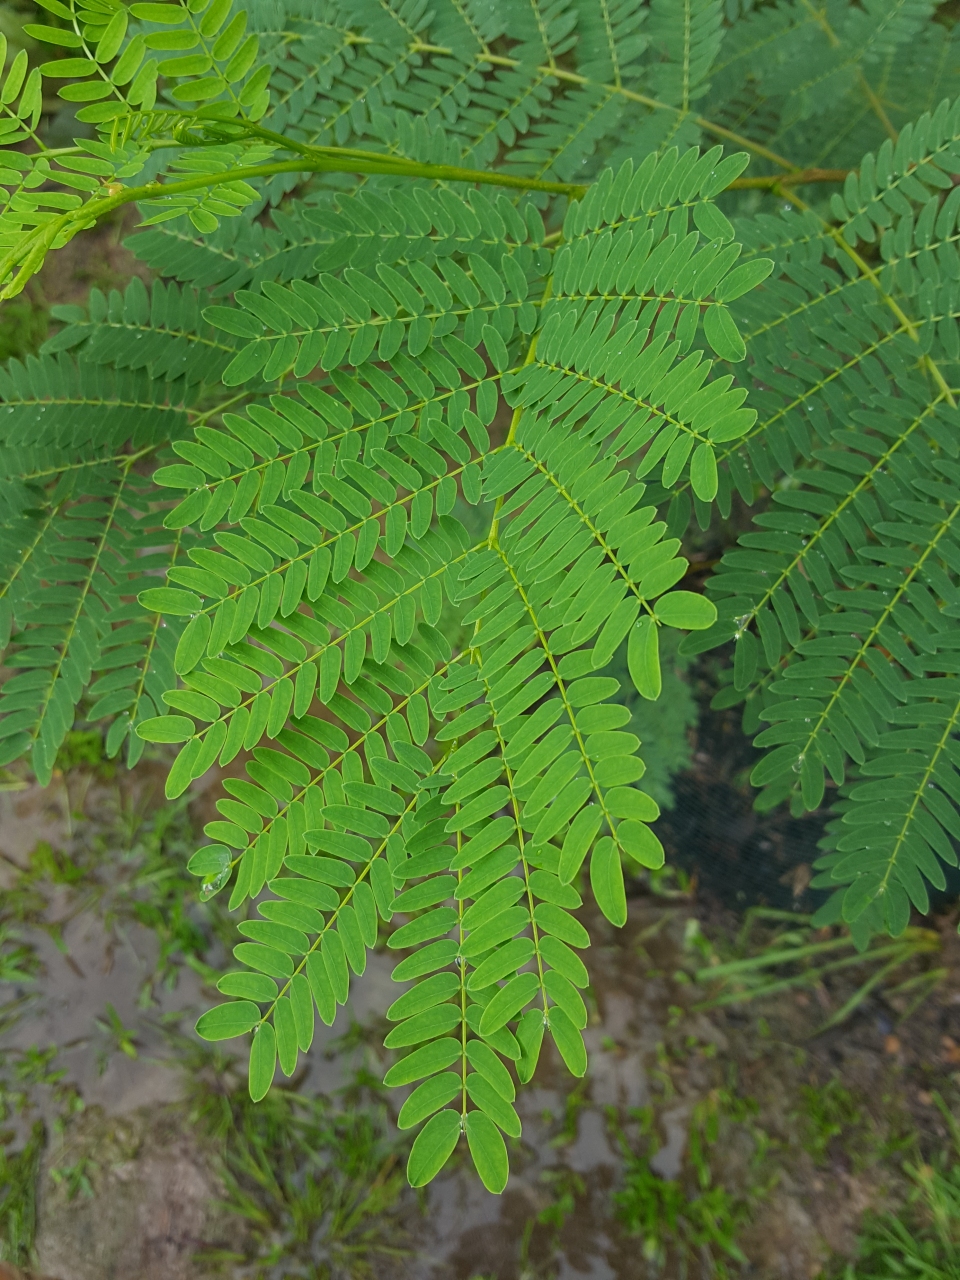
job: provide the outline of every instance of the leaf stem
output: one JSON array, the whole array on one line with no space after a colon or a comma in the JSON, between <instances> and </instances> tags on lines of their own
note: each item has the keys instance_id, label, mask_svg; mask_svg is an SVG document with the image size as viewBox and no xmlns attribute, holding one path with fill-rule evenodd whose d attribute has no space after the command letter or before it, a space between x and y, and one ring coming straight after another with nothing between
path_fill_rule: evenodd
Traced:
<instances>
[{"instance_id":1,"label":"leaf stem","mask_svg":"<svg viewBox=\"0 0 960 1280\"><path fill-rule=\"evenodd\" d=\"M844 169L825 169L813 167L795 171L787 174L736 178L727 189L747 189L756 188L769 190L773 192L786 185L792 186L813 183L842 183L851 171Z\"/></svg>"},{"instance_id":2,"label":"leaf stem","mask_svg":"<svg viewBox=\"0 0 960 1280\"><path fill-rule=\"evenodd\" d=\"M423 164L373 153L358 152L344 153L336 148L316 148L298 159L241 167L230 171L204 174L174 182L152 182L136 187L122 188L99 200L95 199L44 224L28 235L0 258L0 282L19 266L19 272L0 289L0 301L17 295L59 237L70 239L80 230L91 225L104 215L131 202L167 200L218 185L226 180L232 182L269 177L284 173L323 172L390 175L445 181L473 182L522 190L536 190L578 198L588 189L584 184L551 182L494 171L482 171L456 166Z\"/></svg>"}]
</instances>

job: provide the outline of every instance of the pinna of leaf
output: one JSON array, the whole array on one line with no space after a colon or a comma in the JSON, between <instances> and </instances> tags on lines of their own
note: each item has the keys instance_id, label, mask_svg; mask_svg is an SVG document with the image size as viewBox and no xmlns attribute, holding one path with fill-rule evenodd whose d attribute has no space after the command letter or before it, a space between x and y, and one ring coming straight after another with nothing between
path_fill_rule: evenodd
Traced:
<instances>
[{"instance_id":1,"label":"pinna of leaf","mask_svg":"<svg viewBox=\"0 0 960 1280\"><path fill-rule=\"evenodd\" d=\"M663 353L669 329L653 323L672 283L658 278L654 310L642 303L653 273L650 234L634 250L631 222L657 221L634 204L641 189L629 163L569 211L560 247L528 258L522 294L541 290L541 316L511 336L483 324L477 334L497 375L459 338L443 344L470 379L414 437L400 412L396 439L369 425L363 461L351 446L350 412L311 381L226 420L230 436L204 427L203 446L256 470L280 448L289 450L282 506L258 496L256 518L230 507L229 520L243 532L215 534L218 550L166 575L171 585L141 592L142 607L187 622L173 660L184 687L162 695L175 712L140 721L141 740L183 743L166 788L176 795L212 763L251 749L250 782L232 781L207 834L219 843L193 866L215 893L234 875L231 907L255 898L259 918L242 922L235 957L246 967L220 980L231 1001L202 1016L197 1032L210 1039L253 1032L249 1088L256 1099L311 1046L316 1014L329 1026L378 937L378 919L397 924L387 946L412 951L394 970L396 981L415 983L392 1005L386 1047L403 1052L384 1080L415 1087L400 1111L401 1126L420 1126L407 1169L413 1186L435 1177L461 1136L486 1187L502 1191L508 1164L503 1135L520 1137L514 1081L530 1081L546 1036L576 1077L586 1072L583 950L590 939L574 915L584 863L595 899L613 924L627 919L623 864L659 867L664 852L649 827L658 807L636 784L645 770L604 667L627 638L631 676L645 698L659 694L657 627L706 628L717 617L709 601L675 587L687 567L644 497L643 475L660 459L677 475L693 452L690 481L709 499L716 478L712 444L750 427L738 394L719 388L699 410L696 395L711 367L699 352L675 362L694 331ZM229 514L202 469L176 464L157 477L188 495L164 520L171 529ZM612 250L631 263L618 311L597 324L579 296ZM383 270L349 280L383 312L410 304L400 280ZM501 306L510 264L468 258L474 295ZM492 523L479 541L450 512L458 481L470 501L489 503ZM586 345L608 404L576 427L584 412L578 385ZM393 385L364 365L370 388L386 399L418 386L407 356ZM323 299L304 290L271 293L275 304L316 318ZM463 642L455 648L437 627L443 596L458 613ZM514 409L508 436L495 445L488 430L501 397ZM614 228L602 228L610 189L618 191ZM676 415L653 408L683 389ZM204 461L194 445L176 449L189 462ZM586 267L569 259L579 245L588 249ZM629 460L649 445L636 478ZM699 183L716 182L711 155ZM515 229L520 242L530 241L529 220ZM442 287L411 269L423 290ZM373 558L381 538L390 563ZM327 715L310 714L316 697Z\"/></svg>"},{"instance_id":2,"label":"pinna of leaf","mask_svg":"<svg viewBox=\"0 0 960 1280\"><path fill-rule=\"evenodd\" d=\"M583 901L573 883L589 853L592 892L609 919L622 925L626 912L621 853L641 865L660 866L663 852L646 823L658 816L656 804L632 784L643 774L635 737L621 732L616 680L595 674L639 617L638 577L619 572L617 624L581 621L589 599L576 606L557 599L570 552L561 549L540 575L554 593L546 600L526 590L522 574L531 562L515 549L530 527L534 492L558 501L547 485L529 486L530 464L512 479L515 494L527 483L530 502L505 526L509 501L498 504L498 548L469 548L458 576L445 584L474 633L458 655L429 624L422 625L423 673L440 668L426 683L439 751L435 760L420 748L428 727L409 715L413 691L382 712L395 761L379 748L367 758L374 783L363 782L345 734L341 739L342 786L343 804L327 804L327 787L286 805L286 844L277 860L270 847L281 816L246 849L240 862L263 860L246 892L254 896L265 878L277 898L258 907L269 920L240 927L255 943L239 943L236 956L261 973L227 975L220 983L224 993L265 1001L264 1015L249 998L228 1003L202 1016L197 1030L206 1038L226 1038L256 1028L250 1060L250 1093L262 1098L277 1067L289 1075L312 1040L314 1008L329 1025L377 936L377 917L408 919L389 936L388 947L415 949L393 972L396 980L416 982L387 1011L396 1024L385 1044L408 1051L385 1076L386 1084L417 1084L400 1112L401 1127L425 1123L413 1146L408 1169L412 1185L423 1185L439 1172L462 1133L485 1186L498 1193L506 1183L507 1155L502 1134L520 1136L510 1062L522 1084L532 1076L546 1031L574 1075L584 1075L585 969L576 952L590 940L572 912ZM597 476L578 501L588 511L592 493L598 532L617 548L649 529L650 510L636 509L644 486L616 505L621 531L610 534L605 493L610 467L595 464ZM642 616L652 625L705 626L716 616L703 598L679 590L661 595ZM600 641L592 647L552 652L541 618L552 603L558 621ZM526 429L519 417L515 437L527 457L548 449L541 424ZM335 733L307 715L294 724L333 747ZM360 731L366 748L379 739L372 724ZM596 446L575 460L588 473ZM501 465L490 473L502 498ZM587 575L565 598L584 594Z\"/></svg>"},{"instance_id":3,"label":"pinna of leaf","mask_svg":"<svg viewBox=\"0 0 960 1280\"><path fill-rule=\"evenodd\" d=\"M377 435L362 460L340 444L340 470L320 471L331 408L302 382L299 401L274 395L271 409L230 420L232 436L255 450L258 430L299 451L304 433L317 439L284 508L261 504L262 517L238 520L249 541L220 537L216 561L245 552L252 573L226 591L189 569L142 600L149 607L190 618L174 660L186 688L168 701L194 716L164 715L139 725L142 738L183 742L167 789L183 788L207 760L247 747L256 758L206 830L222 850L194 868L225 882L235 866L231 906L255 898L258 918L243 922L235 955L247 969L223 977L220 991L234 999L200 1018L199 1034L224 1038L253 1030L249 1088L256 1099L311 1046L316 1015L329 1026L377 940L379 921L390 924L387 947L408 952L393 971L402 992L391 1006L386 1047L399 1053L384 1083L411 1088L399 1114L401 1128L419 1127L407 1168L412 1186L424 1185L441 1170L461 1138L485 1186L499 1193L508 1179L507 1137L520 1137L515 1088L531 1080L546 1038L574 1076L583 1076L587 932L575 916L586 879L601 910L617 926L627 920L624 866L659 867L664 853L650 826L658 806L638 785L645 769L605 666L626 640L631 676L643 697L659 695L658 628L710 628L717 611L704 597L676 587L687 567L630 464L640 444L668 436L659 454L679 470L695 444L709 452L712 424L743 431L753 419L714 391L707 416L691 407L685 428L645 406L685 383L693 400L710 366L700 355L672 366L630 294L599 329L567 289L588 279L566 261L571 246L634 231L604 231L589 196L569 212L561 245L539 271L547 299L537 332L512 338L517 354L495 378L450 343L473 377L472 391L430 421L431 438ZM492 513L482 538L472 538L441 495L445 475L464 476L476 467L474 498ZM580 348L589 340L598 377L609 366L608 404L578 428ZM510 430L495 444L488 429L501 396L513 408ZM171 467L162 482L213 498L194 476ZM211 678L235 681L250 669L263 674L220 701ZM390 566L357 551L366 531L374 550L383 536ZM496 301L498 280L474 265L475 278ZM436 504L435 524L416 515L427 494ZM392 535L393 512L410 509L409 525ZM437 628L444 595L458 621ZM631 164L611 184L628 192ZM611 367L629 343L631 360ZM282 605L293 577L292 607Z\"/></svg>"}]
</instances>

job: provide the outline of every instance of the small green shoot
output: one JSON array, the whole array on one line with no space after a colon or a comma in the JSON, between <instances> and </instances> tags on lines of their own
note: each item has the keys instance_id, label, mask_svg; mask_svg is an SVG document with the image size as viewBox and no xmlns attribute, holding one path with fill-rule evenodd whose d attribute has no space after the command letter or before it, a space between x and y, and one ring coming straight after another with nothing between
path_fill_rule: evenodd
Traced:
<instances>
[{"instance_id":1,"label":"small green shoot","mask_svg":"<svg viewBox=\"0 0 960 1280\"><path fill-rule=\"evenodd\" d=\"M834 1076L824 1086L805 1085L801 1087L803 1146L818 1164L822 1164L826 1159L830 1145L834 1140L849 1135L850 1131L863 1125L864 1119L862 1110L849 1090Z\"/></svg>"},{"instance_id":2,"label":"small green shoot","mask_svg":"<svg viewBox=\"0 0 960 1280\"><path fill-rule=\"evenodd\" d=\"M672 1259L684 1275L695 1258L715 1277L729 1276L728 1262L743 1264L747 1261L736 1241L737 1233L749 1218L753 1201L761 1196L765 1188L758 1183L739 1196L714 1180L708 1153L719 1141L724 1124L748 1124L760 1158L767 1147L750 1121L757 1108L750 1100L739 1099L726 1090L714 1091L693 1108L689 1133L686 1170L676 1179L661 1178L650 1166L658 1146L651 1107L632 1109L627 1114L639 1127L641 1149L637 1149L621 1126L614 1108L608 1110L612 1131L624 1158L623 1187L612 1195L616 1216L628 1235L640 1237L644 1258L659 1271Z\"/></svg>"},{"instance_id":3,"label":"small green shoot","mask_svg":"<svg viewBox=\"0 0 960 1280\"><path fill-rule=\"evenodd\" d=\"M98 1068L101 1076L106 1069L113 1054L118 1051L131 1059L136 1059L138 1055L135 1029L126 1027L113 1004L108 1002L105 1009L105 1018L95 1018L95 1023L100 1031L105 1042L98 1053Z\"/></svg>"},{"instance_id":4,"label":"small green shoot","mask_svg":"<svg viewBox=\"0 0 960 1280\"><path fill-rule=\"evenodd\" d=\"M952 1141L952 1151L938 1153L930 1163L905 1164L904 1168L912 1184L906 1205L896 1214L873 1215L867 1218L857 1261L846 1268L843 1280L890 1280L901 1277L917 1280L960 1280L960 1126L940 1095L933 1098L945 1119Z\"/></svg>"}]
</instances>

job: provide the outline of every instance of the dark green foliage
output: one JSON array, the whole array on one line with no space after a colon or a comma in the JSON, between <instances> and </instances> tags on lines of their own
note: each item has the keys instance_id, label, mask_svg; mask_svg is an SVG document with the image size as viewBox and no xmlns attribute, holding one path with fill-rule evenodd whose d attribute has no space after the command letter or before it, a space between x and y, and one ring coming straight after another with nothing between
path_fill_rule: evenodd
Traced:
<instances>
[{"instance_id":1,"label":"dark green foliage","mask_svg":"<svg viewBox=\"0 0 960 1280\"><path fill-rule=\"evenodd\" d=\"M728 552L709 587L722 612L716 628L692 647L734 635L738 651L726 705L748 694L747 728L770 722L755 741L772 749L752 773L767 805L791 795L801 809L822 804L826 775L842 790L818 887L842 885L818 920L856 922L861 933L904 930L912 907L928 910L926 882L945 887L940 860L956 865L951 837L959 830L953 736L957 707L954 609L957 412L951 382L958 353L954 233L955 197L942 198L960 158L960 114L946 105L902 132L896 149L887 141L831 200L836 227L807 214L759 222L755 247L778 258L779 280L734 307L743 328L759 334L752 346L760 420L732 465L772 486L780 468L791 475L736 551ZM879 259L874 272L853 245L875 243Z\"/></svg>"}]
</instances>

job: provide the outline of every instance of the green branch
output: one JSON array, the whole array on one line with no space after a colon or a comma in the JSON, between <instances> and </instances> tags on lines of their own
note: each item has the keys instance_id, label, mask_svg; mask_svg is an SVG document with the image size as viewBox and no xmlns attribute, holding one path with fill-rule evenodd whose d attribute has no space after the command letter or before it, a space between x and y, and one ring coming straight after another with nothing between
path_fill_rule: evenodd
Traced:
<instances>
[{"instance_id":1,"label":"green branch","mask_svg":"<svg viewBox=\"0 0 960 1280\"><path fill-rule=\"evenodd\" d=\"M424 164L370 152L333 148L304 148L301 158L238 168L226 175L222 172L203 174L173 182L152 182L136 187L111 186L109 195L89 202L43 224L0 258L0 280L5 280L19 265L20 271L0 289L0 301L17 295L42 263L47 251L62 237L64 243L108 213L129 203L173 198L219 185L226 179L232 182L271 177L282 173L324 173L383 174L413 179L420 178L442 182L466 182L567 195L573 199L580 199L588 189L586 184L551 182L502 173L476 170L457 166Z\"/></svg>"}]
</instances>

